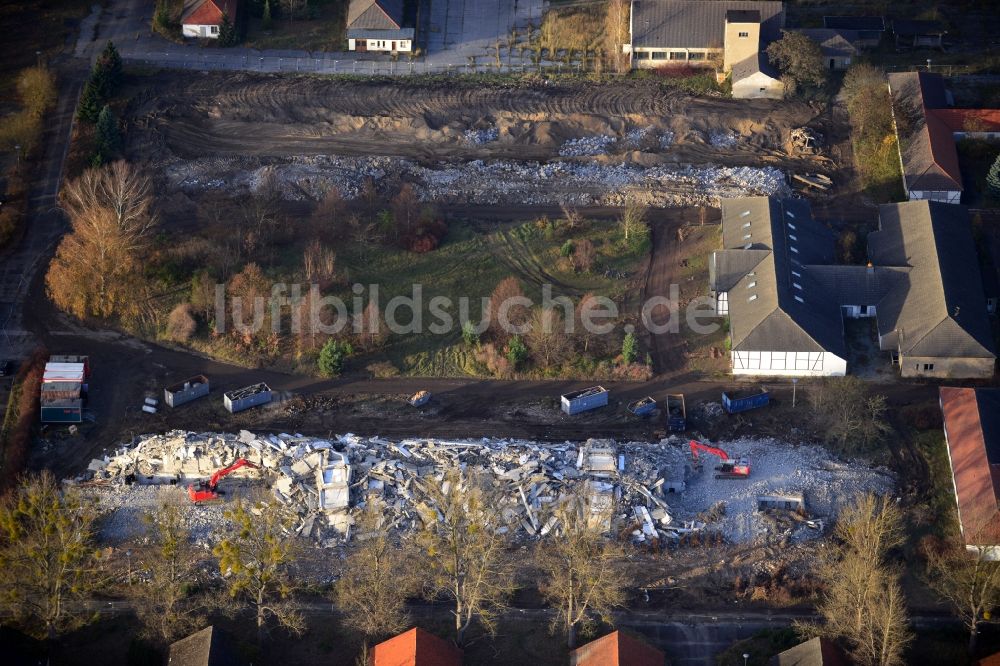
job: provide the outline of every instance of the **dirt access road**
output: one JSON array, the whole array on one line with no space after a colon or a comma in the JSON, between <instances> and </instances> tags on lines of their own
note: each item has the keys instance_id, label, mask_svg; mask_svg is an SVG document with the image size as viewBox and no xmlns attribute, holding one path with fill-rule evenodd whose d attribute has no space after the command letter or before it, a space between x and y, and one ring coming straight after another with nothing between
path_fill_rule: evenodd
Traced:
<instances>
[{"instance_id":1,"label":"dirt access road","mask_svg":"<svg viewBox=\"0 0 1000 666\"><path fill-rule=\"evenodd\" d=\"M829 121L806 103L697 97L655 84L567 82L528 85L472 85L462 82L346 81L314 77L285 77L247 73L233 74L161 73L143 80L130 108L132 144L146 154L158 147L184 159L204 156L381 155L427 160L507 158L538 161L556 157L564 140L606 134L623 140L620 152L642 151L648 160L661 155L666 161L695 164L713 162L730 165L772 163L802 166L809 158L787 159L781 147L788 129L812 124L829 135ZM467 139L464 131L497 129L497 140L478 143ZM738 139L730 145L713 145L708 140L711 133L732 134ZM625 134L635 128L652 128L656 131L630 143ZM668 147L662 147L659 138L665 131L673 134Z\"/></svg>"}]
</instances>

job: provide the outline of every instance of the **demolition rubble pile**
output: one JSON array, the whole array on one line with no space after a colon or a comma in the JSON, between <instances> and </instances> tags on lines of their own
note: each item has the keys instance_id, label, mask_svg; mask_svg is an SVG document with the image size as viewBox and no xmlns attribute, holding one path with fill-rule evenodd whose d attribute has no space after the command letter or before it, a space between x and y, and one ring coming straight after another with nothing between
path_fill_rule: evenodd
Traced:
<instances>
[{"instance_id":1,"label":"demolition rubble pile","mask_svg":"<svg viewBox=\"0 0 1000 666\"><path fill-rule=\"evenodd\" d=\"M638 197L645 206L670 206L714 204L721 198L756 195L782 195L790 192L782 171L773 167L664 165L645 166L624 162L602 164L591 161L555 160L547 163L506 160L478 160L457 164L422 165L407 159L391 157L341 157L320 155L297 157L251 168L237 165L223 178L218 170L228 168L212 159L184 161L165 166L164 173L171 184L189 192L223 190L233 194L258 192L264 183L276 183L283 199L320 201L331 188L336 188L344 199L356 199L369 178L379 190L392 191L401 182L411 182L421 200L461 204L497 205L510 204L541 205L621 205L628 193Z\"/></svg>"},{"instance_id":2,"label":"demolition rubble pile","mask_svg":"<svg viewBox=\"0 0 1000 666\"><path fill-rule=\"evenodd\" d=\"M243 458L258 467L243 466L218 484L221 492L236 496L249 487L274 496L294 517L294 532L331 548L350 538L355 516L373 496L385 502L385 528L404 533L420 529L422 516L435 507L427 489L444 481L445 470L458 466L484 473L505 499L504 510L512 536L521 540L559 534L559 526L548 509L562 499L584 493L592 522L611 534L629 536L634 543L670 539L701 530L718 531L734 542L765 537L770 525L755 507L756 497L765 493L799 492L822 517L834 517L843 502L863 491L887 492L893 484L886 472L834 461L822 447L796 447L772 440L743 440L725 444L735 453L753 455L754 470L749 481L715 480L685 455L687 440L674 437L657 443L616 443L604 440L557 444L499 439L460 441L417 439L394 441L345 435L327 439L288 435L223 434L176 431L146 437L106 458L93 460L86 474L75 480L94 492L110 512L135 511L135 504L154 507L156 490L178 494L177 486L191 486ZM219 505L198 504L188 510L197 541L209 544L216 538L210 523L222 521ZM136 524L135 516L108 519L116 525Z\"/></svg>"}]
</instances>

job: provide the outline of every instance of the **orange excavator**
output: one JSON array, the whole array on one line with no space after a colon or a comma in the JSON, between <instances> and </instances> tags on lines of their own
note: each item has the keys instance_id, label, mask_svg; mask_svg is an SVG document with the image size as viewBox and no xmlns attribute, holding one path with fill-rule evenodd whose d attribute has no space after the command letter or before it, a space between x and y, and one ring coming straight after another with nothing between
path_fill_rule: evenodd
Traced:
<instances>
[{"instance_id":1,"label":"orange excavator","mask_svg":"<svg viewBox=\"0 0 1000 666\"><path fill-rule=\"evenodd\" d=\"M218 483L224 477L240 468L247 466L259 470L259 466L241 457L231 465L215 472L208 481L200 481L197 487L193 485L188 487L188 491L191 501L197 503L219 499L221 493L218 490Z\"/></svg>"},{"instance_id":2,"label":"orange excavator","mask_svg":"<svg viewBox=\"0 0 1000 666\"><path fill-rule=\"evenodd\" d=\"M729 454L721 449L703 444L694 440L690 440L689 445L691 452L696 464L700 465L699 452L704 452L717 456L722 461L721 464L715 467L715 479L745 479L749 477L750 473L750 462L744 459L736 460L730 458Z\"/></svg>"}]
</instances>

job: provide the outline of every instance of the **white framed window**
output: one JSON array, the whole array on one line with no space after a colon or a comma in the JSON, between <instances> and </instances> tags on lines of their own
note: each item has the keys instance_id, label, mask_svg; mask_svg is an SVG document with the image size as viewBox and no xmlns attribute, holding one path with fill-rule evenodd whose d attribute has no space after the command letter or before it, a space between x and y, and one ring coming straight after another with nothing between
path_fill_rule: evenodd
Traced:
<instances>
[{"instance_id":1,"label":"white framed window","mask_svg":"<svg viewBox=\"0 0 1000 666\"><path fill-rule=\"evenodd\" d=\"M210 27L210 34L215 35L219 34L219 27L214 25Z\"/></svg>"},{"instance_id":2,"label":"white framed window","mask_svg":"<svg viewBox=\"0 0 1000 666\"><path fill-rule=\"evenodd\" d=\"M752 294L747 300L749 301L747 302L751 302L757 299L757 295L756 294Z\"/></svg>"},{"instance_id":3,"label":"white framed window","mask_svg":"<svg viewBox=\"0 0 1000 666\"><path fill-rule=\"evenodd\" d=\"M754 288L757 284L756 281L751 281L753 282L748 283L746 287L748 289Z\"/></svg>"},{"instance_id":4,"label":"white framed window","mask_svg":"<svg viewBox=\"0 0 1000 666\"><path fill-rule=\"evenodd\" d=\"M742 38L747 38L749 37L749 33L745 31L740 31L739 33L739 37Z\"/></svg>"}]
</instances>

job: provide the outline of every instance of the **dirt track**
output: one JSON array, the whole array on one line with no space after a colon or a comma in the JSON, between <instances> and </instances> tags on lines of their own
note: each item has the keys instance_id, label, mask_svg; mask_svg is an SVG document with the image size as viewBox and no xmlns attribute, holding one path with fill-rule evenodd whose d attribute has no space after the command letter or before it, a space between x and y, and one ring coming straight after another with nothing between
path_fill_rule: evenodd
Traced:
<instances>
[{"instance_id":1,"label":"dirt track","mask_svg":"<svg viewBox=\"0 0 1000 666\"><path fill-rule=\"evenodd\" d=\"M805 103L696 97L656 85L573 82L544 85L492 86L438 83L419 84L381 81L355 82L309 77L292 78L250 74L161 74L153 77L130 109L135 144L146 150L158 146L182 159L209 155L303 156L312 155L384 155L426 160L504 158L531 160L554 157L565 139L602 135L622 137L629 128L649 127L674 133L675 145L668 150L667 161L688 163L761 164L761 153L778 160L784 131L792 127L825 122ZM463 132L493 127L500 131L497 140L482 144L470 143ZM733 132L740 139L737 145L719 148L705 141L708 132ZM662 151L653 141L643 145L620 146L622 154L631 149L654 155Z\"/></svg>"}]
</instances>

